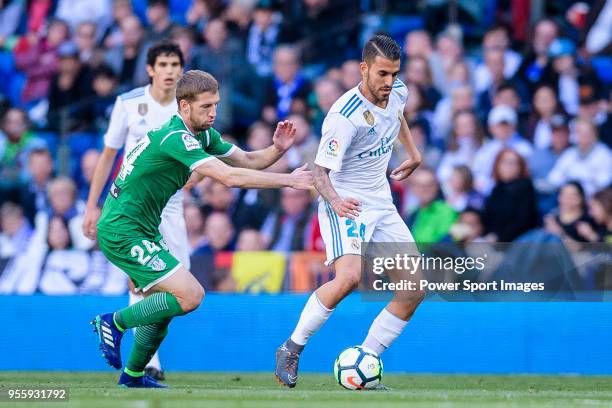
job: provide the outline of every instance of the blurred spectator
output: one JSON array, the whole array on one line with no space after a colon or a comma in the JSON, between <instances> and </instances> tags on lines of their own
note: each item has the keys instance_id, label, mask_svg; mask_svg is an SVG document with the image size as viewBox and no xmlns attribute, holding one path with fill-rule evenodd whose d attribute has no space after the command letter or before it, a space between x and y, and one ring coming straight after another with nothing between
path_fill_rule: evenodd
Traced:
<instances>
[{"instance_id":1,"label":"blurred spectator","mask_svg":"<svg viewBox=\"0 0 612 408\"><path fill-rule=\"evenodd\" d=\"M79 60L79 51L73 43L65 43L58 49L59 61L59 69L50 86L48 120L49 128L59 132L83 130L90 126L86 105L77 101L86 101L93 96L91 70Z\"/></svg>"},{"instance_id":2,"label":"blurred spectator","mask_svg":"<svg viewBox=\"0 0 612 408\"><path fill-rule=\"evenodd\" d=\"M541 213L546 213L551 210L554 205L556 188L550 186L547 181L548 175L563 152L570 146L569 139L569 128L567 118L561 114L557 114L552 116L550 120L551 134L551 141L548 147L542 148L536 148L529 159L529 165L531 176L538 194L538 205Z\"/></svg>"},{"instance_id":3,"label":"blurred spectator","mask_svg":"<svg viewBox=\"0 0 612 408\"><path fill-rule=\"evenodd\" d=\"M310 192L306 190L298 190L286 187L281 190L280 208L268 216L261 229L262 234L269 250L284 252L304 250L308 234L307 227L311 217L311 212L309 209L311 202Z\"/></svg>"},{"instance_id":4,"label":"blurred spectator","mask_svg":"<svg viewBox=\"0 0 612 408\"><path fill-rule=\"evenodd\" d=\"M253 7L252 1L246 2L239 0L228 1L223 13L222 18L226 23L231 36L238 39L244 47L252 19Z\"/></svg>"},{"instance_id":5,"label":"blurred spectator","mask_svg":"<svg viewBox=\"0 0 612 408\"><path fill-rule=\"evenodd\" d=\"M483 213L483 217L487 233L495 242L511 242L524 233L538 226L538 215L535 191L529 176L526 162L524 158L514 150L504 147L497 155L494 162L493 177L495 185L491 193L486 199Z\"/></svg>"},{"instance_id":6,"label":"blurred spectator","mask_svg":"<svg viewBox=\"0 0 612 408\"><path fill-rule=\"evenodd\" d=\"M597 88L598 85L587 79L583 78L580 84L579 93L580 98L579 103L578 117L592 122L597 126L601 141L606 144L609 148L612 148L612 104L610 96L612 95L612 87L608 91L608 95Z\"/></svg>"},{"instance_id":7,"label":"blurred spectator","mask_svg":"<svg viewBox=\"0 0 612 408\"><path fill-rule=\"evenodd\" d=\"M433 77L433 82L438 91L444 94L448 94L452 84L448 77L450 71L454 65L460 62L464 59L463 53L464 51L461 39L449 31L446 31L439 34L436 40L435 47L435 51L430 57L430 61Z\"/></svg>"},{"instance_id":8,"label":"blurred spectator","mask_svg":"<svg viewBox=\"0 0 612 408\"><path fill-rule=\"evenodd\" d=\"M475 109L475 97L472 89L468 84L454 86L450 91L448 96L444 97L437 105L432 118L433 128L432 139L445 145L451 128L451 121L456 112Z\"/></svg>"},{"instance_id":9,"label":"blurred spectator","mask_svg":"<svg viewBox=\"0 0 612 408\"><path fill-rule=\"evenodd\" d=\"M92 2L91 0L58 0L55 14L56 18L62 19L68 23L72 31L76 30L79 24L86 22L92 22L103 32L109 25L112 19L112 0L97 0Z\"/></svg>"},{"instance_id":10,"label":"blurred spectator","mask_svg":"<svg viewBox=\"0 0 612 408\"><path fill-rule=\"evenodd\" d=\"M36 33L29 33L18 42L14 51L15 63L16 68L24 72L26 78L26 82L22 91L21 100L24 104L37 101L47 96L52 78L58 70L59 64L59 58L57 52L60 45L68 39L70 33L67 24L61 20L54 20L50 22L46 37L41 37Z\"/></svg>"},{"instance_id":11,"label":"blurred spectator","mask_svg":"<svg viewBox=\"0 0 612 408\"><path fill-rule=\"evenodd\" d=\"M204 233L204 217L201 208L193 203L189 203L184 206L184 212L185 222L187 229L187 233L190 246L190 255L194 250L206 244L206 239Z\"/></svg>"},{"instance_id":12,"label":"blurred spectator","mask_svg":"<svg viewBox=\"0 0 612 408\"><path fill-rule=\"evenodd\" d=\"M272 128L269 124L259 121L252 124L249 128L247 132L246 147L248 151L253 151L263 149L271 145L272 141L273 132Z\"/></svg>"},{"instance_id":13,"label":"blurred spectator","mask_svg":"<svg viewBox=\"0 0 612 408\"><path fill-rule=\"evenodd\" d=\"M532 95L536 86L542 78L545 68L549 62L549 48L551 44L559 35L559 27L553 19L546 18L537 22L533 30L532 38L528 42L530 49L525 56L517 74L528 86Z\"/></svg>"},{"instance_id":14,"label":"blurred spectator","mask_svg":"<svg viewBox=\"0 0 612 408\"><path fill-rule=\"evenodd\" d=\"M147 76L145 67L146 63L146 50L143 45L144 31L141 22L136 16L131 15L120 21L120 27L123 40L121 44L107 50L105 56L105 61L114 71L119 79L119 83L128 86L141 85L148 82L149 79L142 81L142 76Z\"/></svg>"},{"instance_id":15,"label":"blurred spectator","mask_svg":"<svg viewBox=\"0 0 612 408\"><path fill-rule=\"evenodd\" d=\"M457 219L457 214L444 200L440 198L440 189L434 172L427 168L418 168L409 179L410 185L418 201L418 208L408 217L407 221L416 242L421 243L434 243L439 241L448 234L450 228Z\"/></svg>"},{"instance_id":16,"label":"blurred spectator","mask_svg":"<svg viewBox=\"0 0 612 408\"><path fill-rule=\"evenodd\" d=\"M404 52L409 61L416 57L424 58L428 62L433 52L432 38L426 30L414 30L405 35Z\"/></svg>"},{"instance_id":17,"label":"blurred spectator","mask_svg":"<svg viewBox=\"0 0 612 408\"><path fill-rule=\"evenodd\" d=\"M544 217L544 226L547 231L564 239L568 239L574 241L585 242L588 240L581 235L577 228L579 224L586 224L593 230L595 225L587 212L587 206L585 193L581 185L576 182L569 182L561 187L558 197L558 208L554 210L549 214ZM583 225L582 230L586 229Z\"/></svg>"},{"instance_id":18,"label":"blurred spectator","mask_svg":"<svg viewBox=\"0 0 612 408\"><path fill-rule=\"evenodd\" d=\"M82 208L84 204L78 200L76 183L69 178L61 176L54 179L48 183L48 193L49 207L37 213L34 221L35 233L33 240L35 244L46 239L50 221L55 217L59 217L66 222L69 232L69 238L74 248L87 250L91 248L94 242L85 237L82 231L82 214L79 208Z\"/></svg>"},{"instance_id":19,"label":"blurred spectator","mask_svg":"<svg viewBox=\"0 0 612 408\"><path fill-rule=\"evenodd\" d=\"M120 26L123 20L133 15L133 12L131 0L114 0L112 8L112 22L103 34L102 43L106 49L114 48L123 44L123 35Z\"/></svg>"},{"instance_id":20,"label":"blurred spectator","mask_svg":"<svg viewBox=\"0 0 612 408\"><path fill-rule=\"evenodd\" d=\"M220 17L225 6L225 2L222 0L193 0L185 15L185 19L187 23L194 31L201 32L206 24L212 19Z\"/></svg>"},{"instance_id":21,"label":"blurred spectator","mask_svg":"<svg viewBox=\"0 0 612 408\"><path fill-rule=\"evenodd\" d=\"M196 248L192 254L192 256L197 256L207 254L214 254L225 251L230 251L234 249L234 244L233 240L234 234L234 229L231 221L228 215L222 212L212 212L205 220L205 230L206 243Z\"/></svg>"},{"instance_id":22,"label":"blurred spectator","mask_svg":"<svg viewBox=\"0 0 612 408\"><path fill-rule=\"evenodd\" d=\"M403 74L405 82L407 86L411 84L415 85L421 88L426 100L428 106L435 106L441 98L441 94L436 89L433 85L431 69L427 60L423 56L416 55L408 60L405 66Z\"/></svg>"},{"instance_id":23,"label":"blurred spectator","mask_svg":"<svg viewBox=\"0 0 612 408\"><path fill-rule=\"evenodd\" d=\"M308 64L324 64L328 66L338 65L343 61L350 58L354 58L359 51L355 48L358 43L358 37L359 19L354 18L359 14L359 2L347 1L317 0L304 0L300 2L285 2L285 11L281 29L280 42L285 43L299 43L303 53L303 63Z\"/></svg>"},{"instance_id":24,"label":"blurred spectator","mask_svg":"<svg viewBox=\"0 0 612 408\"><path fill-rule=\"evenodd\" d=\"M463 110L456 113L453 118L449 141L445 152L437 169L437 177L444 188L450 176L452 171L456 166L463 165L469 166L473 163L476 153L481 146L484 140L484 132L474 112L469 110Z\"/></svg>"},{"instance_id":25,"label":"blurred spectator","mask_svg":"<svg viewBox=\"0 0 612 408\"><path fill-rule=\"evenodd\" d=\"M246 47L247 60L251 65L256 74L261 77L265 77L272 74L272 61L274 50L277 44L280 28L280 24L275 15L272 0L259 0L256 5L253 14L253 20L248 32Z\"/></svg>"},{"instance_id":26,"label":"blurred spectator","mask_svg":"<svg viewBox=\"0 0 612 408\"><path fill-rule=\"evenodd\" d=\"M22 208L16 204L11 202L6 202L0 208L0 258L9 258L25 252L32 236L32 228L27 220L24 216Z\"/></svg>"},{"instance_id":27,"label":"blurred spectator","mask_svg":"<svg viewBox=\"0 0 612 408\"><path fill-rule=\"evenodd\" d=\"M433 168L437 167L440 161L442 154L436 143L433 143L430 135L428 122L422 118L408 123L409 128L415 145L422 155L423 161ZM393 162L392 166L401 164L404 152L403 148L400 144L396 144L393 151L394 157L392 157Z\"/></svg>"},{"instance_id":28,"label":"blurred spectator","mask_svg":"<svg viewBox=\"0 0 612 408\"><path fill-rule=\"evenodd\" d=\"M76 29L74 37L75 37L75 42L78 49L80 61L83 63L89 63L94 53L96 46L96 34L97 26L92 22L87 21L79 24Z\"/></svg>"},{"instance_id":29,"label":"blurred spectator","mask_svg":"<svg viewBox=\"0 0 612 408\"><path fill-rule=\"evenodd\" d=\"M147 35L147 41L151 43L155 43L169 39L172 31L177 25L171 21L169 9L169 0L148 0L147 3L146 15L149 28Z\"/></svg>"},{"instance_id":30,"label":"blurred spectator","mask_svg":"<svg viewBox=\"0 0 612 408\"><path fill-rule=\"evenodd\" d=\"M94 95L91 99L88 105L88 112L86 115L90 121L90 125L96 133L103 134L108 128L112 111L118 90L118 79L112 68L104 64L95 69L92 73L92 84Z\"/></svg>"},{"instance_id":31,"label":"blurred spectator","mask_svg":"<svg viewBox=\"0 0 612 408\"><path fill-rule=\"evenodd\" d=\"M46 143L35 135L30 129L27 113L23 110L18 108L11 108L5 114L3 118L0 133L0 191L4 191L8 194L10 190L17 188L20 182L24 180L26 176L27 160L27 155L32 148L38 147L40 148L45 147Z\"/></svg>"},{"instance_id":32,"label":"blurred spectator","mask_svg":"<svg viewBox=\"0 0 612 408\"><path fill-rule=\"evenodd\" d=\"M477 151L472 168L476 180L475 184L478 191L487 194L493 186L492 174L493 174L495 160L501 150L507 147L515 150L526 159L532 154L532 148L529 142L516 133L517 120L517 116L515 111L509 107L501 105L493 108L489 114L487 122L493 139L488 141Z\"/></svg>"},{"instance_id":33,"label":"blurred spectator","mask_svg":"<svg viewBox=\"0 0 612 408\"><path fill-rule=\"evenodd\" d=\"M234 206L235 196L232 189L217 181L211 180L206 183L203 197L206 204L204 210L205 214L209 214L215 212L222 212L231 215Z\"/></svg>"},{"instance_id":34,"label":"blurred spectator","mask_svg":"<svg viewBox=\"0 0 612 408\"><path fill-rule=\"evenodd\" d=\"M576 228L579 235L590 242L601 242L612 243L612 188L609 187L594 194L589 203L589 214L593 223L585 222L578 222Z\"/></svg>"},{"instance_id":35,"label":"blurred spectator","mask_svg":"<svg viewBox=\"0 0 612 408\"><path fill-rule=\"evenodd\" d=\"M456 165L453 169L446 185L443 191L446 198L446 202L457 212L461 212L469 207L478 210L482 209L484 203L482 195L474 189L472 172L467 165Z\"/></svg>"},{"instance_id":36,"label":"blurred spectator","mask_svg":"<svg viewBox=\"0 0 612 408\"><path fill-rule=\"evenodd\" d=\"M178 26L173 29L171 35L171 41L178 45L183 55L184 61L185 63L183 68L185 72L194 68L194 58L200 51L200 47L195 47L196 40L194 32L188 28Z\"/></svg>"},{"instance_id":37,"label":"blurred spectator","mask_svg":"<svg viewBox=\"0 0 612 408\"><path fill-rule=\"evenodd\" d=\"M564 113L563 109L558 101L556 92L554 88L548 85L542 85L536 89L533 98L533 110L529 122L526 136L528 140L532 141L536 149L545 149L549 147L551 143L552 134L551 121L554 115Z\"/></svg>"},{"instance_id":38,"label":"blurred spectator","mask_svg":"<svg viewBox=\"0 0 612 408\"><path fill-rule=\"evenodd\" d=\"M319 140L314 137L310 124L305 116L299 112L288 115L287 120L293 122L296 130L294 145L286 152L288 160L289 168L296 168L301 166L306 163L309 163L309 168L313 168L314 161L318 148Z\"/></svg>"},{"instance_id":39,"label":"blurred spectator","mask_svg":"<svg viewBox=\"0 0 612 408\"><path fill-rule=\"evenodd\" d=\"M362 78L360 65L360 61L355 59L351 59L344 62L341 67L341 81L342 85L346 91L355 87L361 82Z\"/></svg>"},{"instance_id":40,"label":"blurred spectator","mask_svg":"<svg viewBox=\"0 0 612 408\"><path fill-rule=\"evenodd\" d=\"M549 56L551 59L551 65L542 81L552 84L559 96L559 99L563 106L565 111L571 115L575 115L578 113L579 91L578 79L579 71L576 65L575 57L576 49L574 44L569 39L561 38L552 42L549 48Z\"/></svg>"},{"instance_id":41,"label":"blurred spectator","mask_svg":"<svg viewBox=\"0 0 612 408\"><path fill-rule=\"evenodd\" d=\"M408 90L408 95L406 103L404 107L404 116L408 122L420 122L424 128L428 138L431 139L432 127L431 120L432 122L432 114L429 101L426 98L423 88L414 84L407 84L406 87Z\"/></svg>"},{"instance_id":42,"label":"blurred spectator","mask_svg":"<svg viewBox=\"0 0 612 408\"><path fill-rule=\"evenodd\" d=\"M275 50L273 66L274 78L270 80L266 87L265 96L266 94L265 105L262 114L263 119L270 123L274 123L279 120L283 120L290 112L300 112L304 113L306 110L306 102L311 89L309 82L302 76L298 50L294 47L286 45L282 45Z\"/></svg>"},{"instance_id":43,"label":"blurred spectator","mask_svg":"<svg viewBox=\"0 0 612 408\"><path fill-rule=\"evenodd\" d=\"M316 82L314 91L315 103L315 107L313 115L313 130L315 134L320 135L323 121L325 117L333 105L343 94L343 89L338 81L325 77L323 77Z\"/></svg>"},{"instance_id":44,"label":"blurred spectator","mask_svg":"<svg viewBox=\"0 0 612 408\"><path fill-rule=\"evenodd\" d=\"M599 190L609 186L612 181L612 153L598 138L598 131L593 123L584 119L577 119L575 122L576 146L567 149L559 158L548 176L547 180L553 187L558 188L570 181L579 181L589 197Z\"/></svg>"},{"instance_id":45,"label":"blurred spectator","mask_svg":"<svg viewBox=\"0 0 612 408\"><path fill-rule=\"evenodd\" d=\"M255 229L245 229L239 234L236 246L236 251L263 251L266 249L264 244L265 240L261 233Z\"/></svg>"},{"instance_id":46,"label":"blurred spectator","mask_svg":"<svg viewBox=\"0 0 612 408\"><path fill-rule=\"evenodd\" d=\"M219 82L221 99L215 124L216 129L227 130L238 124L247 126L258 118L260 111L260 92L262 92L262 84L252 79L252 74L243 51L239 42L229 36L225 22L220 19L215 19L208 22L203 32L203 37L206 44L193 57L193 67L208 72L214 76Z\"/></svg>"},{"instance_id":47,"label":"blurred spectator","mask_svg":"<svg viewBox=\"0 0 612 408\"><path fill-rule=\"evenodd\" d=\"M473 208L467 208L459 214L457 222L450 229L449 233L453 241L464 243L483 242L485 241L484 234L485 230L481 213Z\"/></svg>"},{"instance_id":48,"label":"blurred spectator","mask_svg":"<svg viewBox=\"0 0 612 408\"><path fill-rule=\"evenodd\" d=\"M475 83L475 87L477 91L481 92L490 86L493 80L490 67L486 65L486 55L489 50L500 50L503 54L503 72L502 76L505 78L510 78L515 74L521 63L522 57L510 48L510 36L507 28L501 25L497 25L489 29L484 35L482 42L482 50L485 55L485 60L484 64L479 64L476 68L474 73Z\"/></svg>"},{"instance_id":49,"label":"blurred spectator","mask_svg":"<svg viewBox=\"0 0 612 408\"><path fill-rule=\"evenodd\" d=\"M53 173L53 163L51 155L48 149L44 148L35 148L30 151L28 158L28 167L29 179L22 185L20 195L20 202L24 210L24 214L31 224L34 224L34 219L37 212L44 211L48 208L48 202L47 187Z\"/></svg>"},{"instance_id":50,"label":"blurred spectator","mask_svg":"<svg viewBox=\"0 0 612 408\"><path fill-rule=\"evenodd\" d=\"M80 174L82 179L78 191L78 198L84 202L86 202L89 194L90 185L93 178L94 173L96 165L100 156L100 152L95 149L90 149L85 152L81 158L80 169Z\"/></svg>"},{"instance_id":51,"label":"blurred spectator","mask_svg":"<svg viewBox=\"0 0 612 408\"><path fill-rule=\"evenodd\" d=\"M496 48L490 48L485 50L484 58L485 62L485 69L490 79L489 84L481 84L481 89L475 89L480 92L478 99L478 104L479 108L484 114L488 114L489 110L492 108L494 99L499 88L509 82L515 90L520 99L524 99L528 98L526 89L519 79L509 79L505 72L505 59L503 50Z\"/></svg>"}]
</instances>

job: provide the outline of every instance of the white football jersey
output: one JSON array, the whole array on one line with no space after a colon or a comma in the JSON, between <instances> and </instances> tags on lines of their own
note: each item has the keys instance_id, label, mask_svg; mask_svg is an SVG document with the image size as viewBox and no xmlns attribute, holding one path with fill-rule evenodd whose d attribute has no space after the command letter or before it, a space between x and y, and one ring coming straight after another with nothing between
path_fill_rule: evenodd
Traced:
<instances>
[{"instance_id":1,"label":"white football jersey","mask_svg":"<svg viewBox=\"0 0 612 408\"><path fill-rule=\"evenodd\" d=\"M323 123L321 140L315 161L317 165L330 169L329 177L336 191L343 197L349 196L357 199L367 206L372 205L381 208L394 208L389 184L387 180L386 173L391 156L394 143L398 135L408 92L406 87L399 79L394 82L386 109L376 106L363 96L358 86L348 91L332 106Z\"/></svg>"},{"instance_id":2,"label":"white football jersey","mask_svg":"<svg viewBox=\"0 0 612 408\"><path fill-rule=\"evenodd\" d=\"M136 88L117 97L112 113L108 130L104 137L104 141L105 145L111 148L118 149L125 147L124 156L144 137L147 132L160 126L169 120L178 110L178 106L175 98L171 103L166 106L161 105L150 95L150 85L146 85L148 86Z\"/></svg>"}]
</instances>

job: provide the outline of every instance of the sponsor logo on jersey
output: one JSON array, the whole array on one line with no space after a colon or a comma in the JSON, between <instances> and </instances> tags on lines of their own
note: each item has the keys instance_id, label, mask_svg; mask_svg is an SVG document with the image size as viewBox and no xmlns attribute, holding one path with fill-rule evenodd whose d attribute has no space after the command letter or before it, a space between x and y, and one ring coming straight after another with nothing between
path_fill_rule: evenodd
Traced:
<instances>
[{"instance_id":1,"label":"sponsor logo on jersey","mask_svg":"<svg viewBox=\"0 0 612 408\"><path fill-rule=\"evenodd\" d=\"M375 118L373 114L368 110L366 110L363 114L364 118L366 121L370 126L374 126L375 122Z\"/></svg>"},{"instance_id":2,"label":"sponsor logo on jersey","mask_svg":"<svg viewBox=\"0 0 612 408\"><path fill-rule=\"evenodd\" d=\"M138 109L138 113L142 116L144 116L147 114L148 110L148 104L146 103L139 103L137 109Z\"/></svg>"},{"instance_id":3,"label":"sponsor logo on jersey","mask_svg":"<svg viewBox=\"0 0 612 408\"><path fill-rule=\"evenodd\" d=\"M186 150L191 151L189 150L201 149L201 146L198 140L193 137L192 135L186 133L182 135L182 139L185 146Z\"/></svg>"},{"instance_id":4,"label":"sponsor logo on jersey","mask_svg":"<svg viewBox=\"0 0 612 408\"><path fill-rule=\"evenodd\" d=\"M114 198L118 198L121 192L121 188L119 187L113 182L110 188L110 192L109 190L110 195Z\"/></svg>"},{"instance_id":5,"label":"sponsor logo on jersey","mask_svg":"<svg viewBox=\"0 0 612 408\"><path fill-rule=\"evenodd\" d=\"M149 267L154 271L161 271L165 269L166 267L166 263L157 255L155 255L147 265Z\"/></svg>"},{"instance_id":6,"label":"sponsor logo on jersey","mask_svg":"<svg viewBox=\"0 0 612 408\"><path fill-rule=\"evenodd\" d=\"M389 143L393 137L386 138L381 136L380 142L380 146L374 150L366 151L359 153L358 156L361 160L367 157L377 157L382 156L392 151L393 145Z\"/></svg>"},{"instance_id":7,"label":"sponsor logo on jersey","mask_svg":"<svg viewBox=\"0 0 612 408\"><path fill-rule=\"evenodd\" d=\"M328 142L326 152L326 156L331 157L338 157L338 153L340 149L340 144L338 140L334 138L333 138Z\"/></svg>"}]
</instances>

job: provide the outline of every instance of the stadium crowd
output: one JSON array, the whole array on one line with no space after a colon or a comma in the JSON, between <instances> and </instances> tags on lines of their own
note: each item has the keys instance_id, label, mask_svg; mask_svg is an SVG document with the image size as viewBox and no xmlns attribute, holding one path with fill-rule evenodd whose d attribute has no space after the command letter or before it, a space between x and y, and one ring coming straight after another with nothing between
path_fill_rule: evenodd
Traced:
<instances>
[{"instance_id":1,"label":"stadium crowd","mask_svg":"<svg viewBox=\"0 0 612 408\"><path fill-rule=\"evenodd\" d=\"M84 203L116 95L148 83L145 65L147 47L160 40L176 41L185 55L186 68L210 71L220 82L221 101L215 127L228 139L248 151L270 146L275 123L286 118L297 126L296 144L269 170L283 172L313 162L319 142L322 121L332 104L346 91L361 82L359 51L365 38L378 31L390 33L402 45L404 53L400 78L410 90L404 113L425 162L406 182L392 184L394 199L417 241L509 242L537 230L569 242L612 242L612 30L612 1L593 1L587 13L572 1L554 2L531 26L529 12L518 13L521 1L457 2L459 25L442 24L447 2L426 1L418 6L388 3L384 19L377 2L350 0L194 0L190 1L146 0L5 0L0 3L0 259L0 294L3 290L1 271L19 254L37 252L28 260L36 265L71 263L85 265L66 279L84 287L106 277L97 254L84 261L70 257L69 250L95 251L95 243L84 237L81 226ZM318 225L315 195L299 190L236 190L207 179L186 194L185 217L193 256L208 256L229 251L324 251ZM32 283L34 292L61 293L62 277ZM401 163L403 152L399 144L392 153L391 166ZM232 287L225 279L214 279L213 288ZM4 292L18 291L5 280Z\"/></svg>"}]
</instances>

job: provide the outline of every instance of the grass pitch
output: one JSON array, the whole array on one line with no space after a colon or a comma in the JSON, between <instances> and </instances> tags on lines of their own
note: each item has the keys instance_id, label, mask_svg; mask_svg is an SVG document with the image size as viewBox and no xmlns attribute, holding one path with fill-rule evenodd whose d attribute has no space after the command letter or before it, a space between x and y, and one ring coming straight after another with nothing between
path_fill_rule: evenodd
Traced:
<instances>
[{"instance_id":1,"label":"grass pitch","mask_svg":"<svg viewBox=\"0 0 612 408\"><path fill-rule=\"evenodd\" d=\"M113 373L17 372L0 372L0 392L10 388L65 387L69 389L69 403L23 401L17 403L0 400L0 408L7 406L24 407L110 407L115 408L132 407L145 408L170 407L185 408L192 407L221 408L242 407L280 407L284 408L301 407L370 407L375 408L398 407L549 407L612 407L612 377L552 376L492 376L470 375L383 375L384 384L394 389L390 391L346 391L335 383L331 374L301 374L298 386L292 390L281 387L275 382L272 373L186 373L168 372L166 381L172 388L168 390L144 390L122 389L115 386L118 375Z\"/></svg>"}]
</instances>

